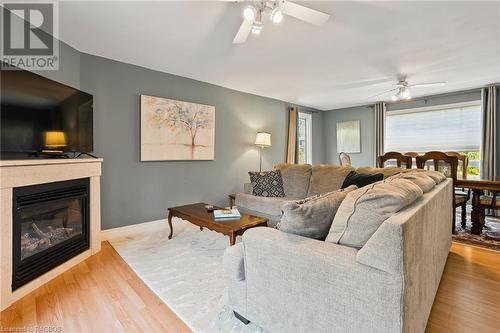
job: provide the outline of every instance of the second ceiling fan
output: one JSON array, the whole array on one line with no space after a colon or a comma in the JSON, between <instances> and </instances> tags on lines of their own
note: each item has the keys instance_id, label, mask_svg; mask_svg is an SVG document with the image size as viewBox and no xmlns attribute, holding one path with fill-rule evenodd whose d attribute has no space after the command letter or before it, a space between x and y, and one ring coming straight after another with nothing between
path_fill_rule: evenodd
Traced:
<instances>
[{"instance_id":1,"label":"second ceiling fan","mask_svg":"<svg viewBox=\"0 0 500 333\"><path fill-rule=\"evenodd\" d=\"M232 43L239 44L244 43L247 39L250 33L256 34L256 35L260 34L263 28L262 20L264 15L269 15L271 22L276 23L280 23L285 15L291 16L309 23L319 26L324 24L330 17L330 15L295 3L283 0L268 1L262 0L260 1L255 1L250 5L246 6L243 11L243 21Z\"/></svg>"}]
</instances>

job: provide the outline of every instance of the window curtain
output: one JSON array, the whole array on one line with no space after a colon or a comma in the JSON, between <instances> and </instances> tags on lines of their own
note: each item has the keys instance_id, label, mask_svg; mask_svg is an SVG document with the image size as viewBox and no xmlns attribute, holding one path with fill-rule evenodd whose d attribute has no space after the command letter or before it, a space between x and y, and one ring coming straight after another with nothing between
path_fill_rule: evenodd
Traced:
<instances>
[{"instance_id":1,"label":"window curtain","mask_svg":"<svg viewBox=\"0 0 500 333\"><path fill-rule=\"evenodd\" d=\"M384 148L385 126L385 120L386 106L384 102L379 102L374 105L375 119L375 148L374 150L375 154L375 158L374 165L377 166L378 156L384 155Z\"/></svg>"},{"instance_id":2,"label":"window curtain","mask_svg":"<svg viewBox=\"0 0 500 333\"><path fill-rule=\"evenodd\" d=\"M497 145L498 139L497 118L498 114L497 103L497 88L493 86L482 89L482 130L481 153L481 178L488 179L499 176L497 172L499 165L498 166ZM488 215L500 216L499 211L487 209L485 213Z\"/></svg>"},{"instance_id":3,"label":"window curtain","mask_svg":"<svg viewBox=\"0 0 500 333\"><path fill-rule=\"evenodd\" d=\"M296 152L297 132L297 128L298 108L296 107L289 107L289 116L288 137L287 152L286 163L292 164L296 164Z\"/></svg>"}]
</instances>

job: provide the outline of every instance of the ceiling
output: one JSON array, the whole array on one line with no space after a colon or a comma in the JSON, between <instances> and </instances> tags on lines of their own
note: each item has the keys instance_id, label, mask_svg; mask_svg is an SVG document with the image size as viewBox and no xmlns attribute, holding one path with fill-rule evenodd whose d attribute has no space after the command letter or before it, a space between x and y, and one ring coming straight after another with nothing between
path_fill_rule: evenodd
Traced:
<instances>
[{"instance_id":1,"label":"ceiling","mask_svg":"<svg viewBox=\"0 0 500 333\"><path fill-rule=\"evenodd\" d=\"M287 16L280 25L265 23L261 36L250 36L245 44L233 45L232 40L239 27L245 3L220 1L148 2L83 2L60 2L59 38L80 51L160 71L187 77L246 92L325 110L369 103L390 98L391 94L370 98L371 96L391 88L399 74L405 74L410 84L434 81L447 81L446 86L416 89L411 92L414 97L479 87L486 84L500 82L500 2L434 2L298 2L333 15L324 26L317 27Z\"/></svg>"}]
</instances>

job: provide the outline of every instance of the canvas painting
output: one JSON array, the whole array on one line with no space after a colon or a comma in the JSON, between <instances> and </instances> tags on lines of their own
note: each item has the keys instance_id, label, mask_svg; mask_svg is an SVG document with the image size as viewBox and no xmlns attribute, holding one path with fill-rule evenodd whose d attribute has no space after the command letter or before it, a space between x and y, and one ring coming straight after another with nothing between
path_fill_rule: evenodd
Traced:
<instances>
[{"instance_id":1,"label":"canvas painting","mask_svg":"<svg viewBox=\"0 0 500 333\"><path fill-rule=\"evenodd\" d=\"M356 120L352 121L338 122L336 123L337 141L337 152L354 153L361 153L360 134L360 120Z\"/></svg>"},{"instance_id":2,"label":"canvas painting","mask_svg":"<svg viewBox=\"0 0 500 333\"><path fill-rule=\"evenodd\" d=\"M215 107L211 106L145 95L141 95L141 161L195 160L214 160L215 135Z\"/></svg>"}]
</instances>

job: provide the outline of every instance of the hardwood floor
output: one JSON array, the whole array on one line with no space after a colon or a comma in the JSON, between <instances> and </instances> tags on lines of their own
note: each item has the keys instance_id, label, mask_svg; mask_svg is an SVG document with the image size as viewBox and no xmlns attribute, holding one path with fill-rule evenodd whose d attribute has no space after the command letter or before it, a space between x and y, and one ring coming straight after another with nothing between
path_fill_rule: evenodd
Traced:
<instances>
[{"instance_id":1,"label":"hardwood floor","mask_svg":"<svg viewBox=\"0 0 500 333\"><path fill-rule=\"evenodd\" d=\"M53 326L56 331L41 331L46 333L57 332L191 332L191 330L145 285L115 251L108 242L103 242L101 252L86 260L15 303L10 307L1 313L0 324L0 332L8 332L11 327Z\"/></svg>"},{"instance_id":2,"label":"hardwood floor","mask_svg":"<svg viewBox=\"0 0 500 333\"><path fill-rule=\"evenodd\" d=\"M60 327L65 332L190 332L189 328L149 290L113 249L108 242L104 242L101 252L73 268L17 302L1 313L0 324L0 332L9 330L13 327L51 326L56 328ZM496 252L454 243L452 247L436 299L428 322L427 333L454 332L498 332L500 328L500 253Z\"/></svg>"},{"instance_id":3,"label":"hardwood floor","mask_svg":"<svg viewBox=\"0 0 500 333\"><path fill-rule=\"evenodd\" d=\"M473 247L456 243L453 244L438 291L427 326L427 333L452 332L479 332L483 333L492 332L500 332L500 252Z\"/></svg>"}]
</instances>

